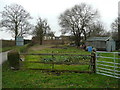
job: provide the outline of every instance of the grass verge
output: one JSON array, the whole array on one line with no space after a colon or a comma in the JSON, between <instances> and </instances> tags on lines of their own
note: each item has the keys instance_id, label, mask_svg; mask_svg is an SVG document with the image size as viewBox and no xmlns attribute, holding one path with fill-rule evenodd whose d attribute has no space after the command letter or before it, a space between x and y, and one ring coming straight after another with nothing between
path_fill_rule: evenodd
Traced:
<instances>
[{"instance_id":1,"label":"grass verge","mask_svg":"<svg viewBox=\"0 0 120 90\"><path fill-rule=\"evenodd\" d=\"M16 50L21 52L25 52L29 46L29 44L27 44L23 46L16 46L10 47L0 48L0 52L3 52L11 50Z\"/></svg>"},{"instance_id":2,"label":"grass verge","mask_svg":"<svg viewBox=\"0 0 120 90\"><path fill-rule=\"evenodd\" d=\"M20 70L16 71L10 70L8 66L9 66L7 61L3 65L2 82L2 87L5 88L118 88L118 79L113 78L101 75L96 74L92 73L94 74L72 73L62 73L59 75L58 75L55 73L44 73L40 71L24 70Z\"/></svg>"}]
</instances>

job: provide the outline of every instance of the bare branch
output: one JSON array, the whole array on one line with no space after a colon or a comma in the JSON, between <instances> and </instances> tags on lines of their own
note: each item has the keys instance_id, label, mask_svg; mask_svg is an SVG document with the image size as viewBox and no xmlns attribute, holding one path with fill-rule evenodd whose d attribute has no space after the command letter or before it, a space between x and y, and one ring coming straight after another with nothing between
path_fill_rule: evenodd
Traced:
<instances>
[{"instance_id":1,"label":"bare branch","mask_svg":"<svg viewBox=\"0 0 120 90\"><path fill-rule=\"evenodd\" d=\"M1 23L1 27L5 27L6 29L4 30L8 31L13 32L15 36L15 37L20 35L23 36L23 35L28 33L31 28L30 29L31 25L31 24L28 23L28 20L32 18L31 17L30 14L26 11L24 9L21 5L16 4L12 4L8 6L7 5L4 7L4 11L1 12L2 16L2 19L0 23Z\"/></svg>"},{"instance_id":2,"label":"bare branch","mask_svg":"<svg viewBox=\"0 0 120 90\"><path fill-rule=\"evenodd\" d=\"M62 14L60 15L59 20L59 25L63 28L62 31L64 33L73 33L76 38L76 40L75 40L78 46L79 46L79 42L80 42L82 36L81 36L82 34L85 38L86 40L87 36L86 30L85 28L89 26L92 22L94 22L98 14L97 11L92 9L92 7L84 3L79 4L81 5L76 5L72 8L67 10Z\"/></svg>"}]
</instances>

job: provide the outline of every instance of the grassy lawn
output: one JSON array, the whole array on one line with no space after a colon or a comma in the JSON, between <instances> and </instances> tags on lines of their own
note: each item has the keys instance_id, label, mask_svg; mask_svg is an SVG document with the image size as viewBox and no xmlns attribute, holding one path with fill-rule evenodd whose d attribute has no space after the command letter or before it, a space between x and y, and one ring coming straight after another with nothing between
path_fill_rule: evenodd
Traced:
<instances>
[{"instance_id":1,"label":"grassy lawn","mask_svg":"<svg viewBox=\"0 0 120 90\"><path fill-rule=\"evenodd\" d=\"M113 78L101 75L95 74L88 74L72 73L64 73L58 76L57 74L53 73L44 73L40 71L24 70L13 71L8 68L8 62L6 62L6 64L5 62L3 66L2 79L2 87L5 88L118 88L118 79Z\"/></svg>"},{"instance_id":2,"label":"grassy lawn","mask_svg":"<svg viewBox=\"0 0 120 90\"><path fill-rule=\"evenodd\" d=\"M5 88L118 88L118 79L112 78L110 77L97 74L77 73L64 73L58 74L55 72L44 72L37 70L26 70L22 69L17 71L10 70L8 62L5 62L2 67L3 71L2 72L2 87ZM37 51L36 49L29 49L28 52L31 53L52 53L50 52L59 53L63 53L80 54L90 54L90 53L76 48L74 47L68 47L63 49L59 48L53 48L47 47L49 48L39 49L37 47ZM55 65L55 69L62 69L67 70L65 69L74 70L89 70L87 65ZM40 68L51 68L51 65L49 64L25 63L25 66L23 67ZM24 56L26 61L41 61L42 59L51 58L51 56L35 56L29 55L31 56ZM64 60L63 57L54 56L56 57L56 60L60 61ZM65 58L69 58L67 57L65 57Z\"/></svg>"},{"instance_id":3,"label":"grassy lawn","mask_svg":"<svg viewBox=\"0 0 120 90\"><path fill-rule=\"evenodd\" d=\"M10 47L0 48L0 52L3 52L16 48L16 46L12 46L14 47Z\"/></svg>"}]
</instances>

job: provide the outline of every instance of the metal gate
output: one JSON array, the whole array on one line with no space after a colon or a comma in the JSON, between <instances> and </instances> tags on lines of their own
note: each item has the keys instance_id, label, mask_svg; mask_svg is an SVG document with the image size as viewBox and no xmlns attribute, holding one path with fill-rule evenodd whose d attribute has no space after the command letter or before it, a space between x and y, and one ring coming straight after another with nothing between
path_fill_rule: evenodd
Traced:
<instances>
[{"instance_id":1,"label":"metal gate","mask_svg":"<svg viewBox=\"0 0 120 90\"><path fill-rule=\"evenodd\" d=\"M120 55L119 57L120 52L102 52L98 51L100 52L96 52L96 73L99 74L108 76L116 78L119 78L120 80Z\"/></svg>"}]
</instances>

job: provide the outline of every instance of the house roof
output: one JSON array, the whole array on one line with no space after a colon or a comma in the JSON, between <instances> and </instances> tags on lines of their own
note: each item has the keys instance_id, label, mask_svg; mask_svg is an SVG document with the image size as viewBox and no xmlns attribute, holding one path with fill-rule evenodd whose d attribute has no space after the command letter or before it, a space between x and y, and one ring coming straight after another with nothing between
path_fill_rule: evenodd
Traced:
<instances>
[{"instance_id":1,"label":"house roof","mask_svg":"<svg viewBox=\"0 0 120 90\"><path fill-rule=\"evenodd\" d=\"M106 41L112 37L91 37L86 40L88 41Z\"/></svg>"}]
</instances>

